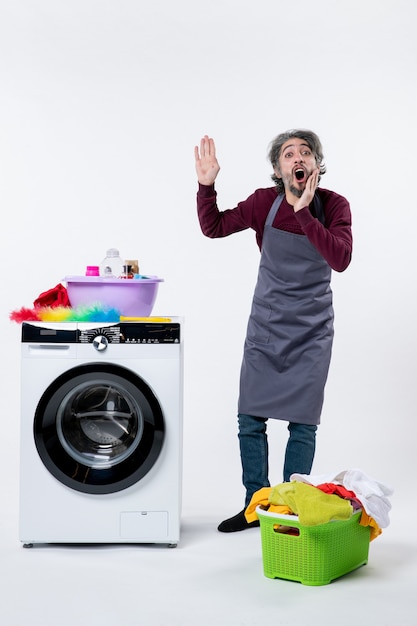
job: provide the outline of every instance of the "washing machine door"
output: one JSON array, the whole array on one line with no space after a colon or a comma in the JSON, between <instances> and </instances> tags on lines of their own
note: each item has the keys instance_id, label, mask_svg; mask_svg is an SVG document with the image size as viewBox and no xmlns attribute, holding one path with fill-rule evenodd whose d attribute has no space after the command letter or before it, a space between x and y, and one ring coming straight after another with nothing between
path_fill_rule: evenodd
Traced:
<instances>
[{"instance_id":1,"label":"washing machine door","mask_svg":"<svg viewBox=\"0 0 417 626\"><path fill-rule=\"evenodd\" d=\"M125 368L112 364L90 363L69 370L55 380L45 391L37 407L34 420L34 436L37 449L44 464L51 474L62 483L75 490L92 494L104 494L120 491L140 481L153 468L162 448L165 430L162 409L153 391L138 375Z\"/></svg>"}]
</instances>

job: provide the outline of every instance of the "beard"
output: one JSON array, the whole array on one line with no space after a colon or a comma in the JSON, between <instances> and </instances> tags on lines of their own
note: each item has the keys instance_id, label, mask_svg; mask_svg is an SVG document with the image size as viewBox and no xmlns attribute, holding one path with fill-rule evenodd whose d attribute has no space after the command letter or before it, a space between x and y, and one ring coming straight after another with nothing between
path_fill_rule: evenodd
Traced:
<instances>
[{"instance_id":1,"label":"beard","mask_svg":"<svg viewBox=\"0 0 417 626\"><path fill-rule=\"evenodd\" d=\"M304 189L301 189L291 184L289 184L288 187L289 191L295 196L300 199L304 191Z\"/></svg>"},{"instance_id":2,"label":"beard","mask_svg":"<svg viewBox=\"0 0 417 626\"><path fill-rule=\"evenodd\" d=\"M292 193L295 197L299 198L301 197L303 193L305 188L305 183L302 188L293 184L293 180L291 175L284 177L282 177L283 185L284 183L284 188Z\"/></svg>"}]
</instances>

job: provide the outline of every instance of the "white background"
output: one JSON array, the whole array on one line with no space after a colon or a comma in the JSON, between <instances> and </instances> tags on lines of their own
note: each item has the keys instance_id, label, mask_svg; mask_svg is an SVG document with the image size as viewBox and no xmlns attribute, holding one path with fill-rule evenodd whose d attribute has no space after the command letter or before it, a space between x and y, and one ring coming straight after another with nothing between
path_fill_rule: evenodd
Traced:
<instances>
[{"instance_id":1,"label":"white background","mask_svg":"<svg viewBox=\"0 0 417 626\"><path fill-rule=\"evenodd\" d=\"M232 207L258 187L269 186L271 169L266 157L269 140L287 128L308 127L322 139L328 171L321 184L349 198L353 215L354 257L346 273L332 276L336 317L334 351L313 472L319 473L357 467L394 487L393 507L400 496L409 500L415 472L416 367L415 231L416 73L415 3L411 0L292 1L266 0L188 0L143 2L139 0L0 0L0 150L2 375L1 382L2 453L0 459L3 524L17 507L18 472L20 327L9 319L9 311L32 305L35 298L69 274L83 274L86 265L99 263L108 247L118 247L125 258L139 258L141 271L164 277L153 314L185 316L186 335L184 431L184 512L219 511L219 516L236 512L243 504L236 426L238 378L245 331L259 260L254 234L248 231L223 240L208 240L200 232L195 206L196 180L192 148L206 132L216 139L221 170L217 183L220 208ZM285 423L271 423L271 482L281 482Z\"/></svg>"}]
</instances>

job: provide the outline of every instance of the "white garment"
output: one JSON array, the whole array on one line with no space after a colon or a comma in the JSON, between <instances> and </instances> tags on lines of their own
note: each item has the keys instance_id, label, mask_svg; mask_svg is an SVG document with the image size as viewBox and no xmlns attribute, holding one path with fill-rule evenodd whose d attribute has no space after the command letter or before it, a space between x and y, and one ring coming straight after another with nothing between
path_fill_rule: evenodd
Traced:
<instances>
[{"instance_id":1,"label":"white garment","mask_svg":"<svg viewBox=\"0 0 417 626\"><path fill-rule=\"evenodd\" d=\"M341 485L350 491L354 492L357 498L361 503L367 514L373 518L382 529L389 525L389 513L391 506L388 496L394 493L392 489L358 469L351 469L342 471L336 474L309 475L293 473L289 480L303 482L316 486L325 483L331 483Z\"/></svg>"}]
</instances>

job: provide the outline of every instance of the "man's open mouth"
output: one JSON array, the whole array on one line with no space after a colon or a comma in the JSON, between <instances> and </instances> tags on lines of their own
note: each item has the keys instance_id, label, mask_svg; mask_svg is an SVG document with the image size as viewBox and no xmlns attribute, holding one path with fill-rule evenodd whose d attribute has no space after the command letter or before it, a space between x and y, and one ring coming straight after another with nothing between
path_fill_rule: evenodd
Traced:
<instances>
[{"instance_id":1,"label":"man's open mouth","mask_svg":"<svg viewBox=\"0 0 417 626\"><path fill-rule=\"evenodd\" d=\"M302 169L300 168L295 170L295 177L298 181L302 181L303 180L305 176L305 171Z\"/></svg>"}]
</instances>

